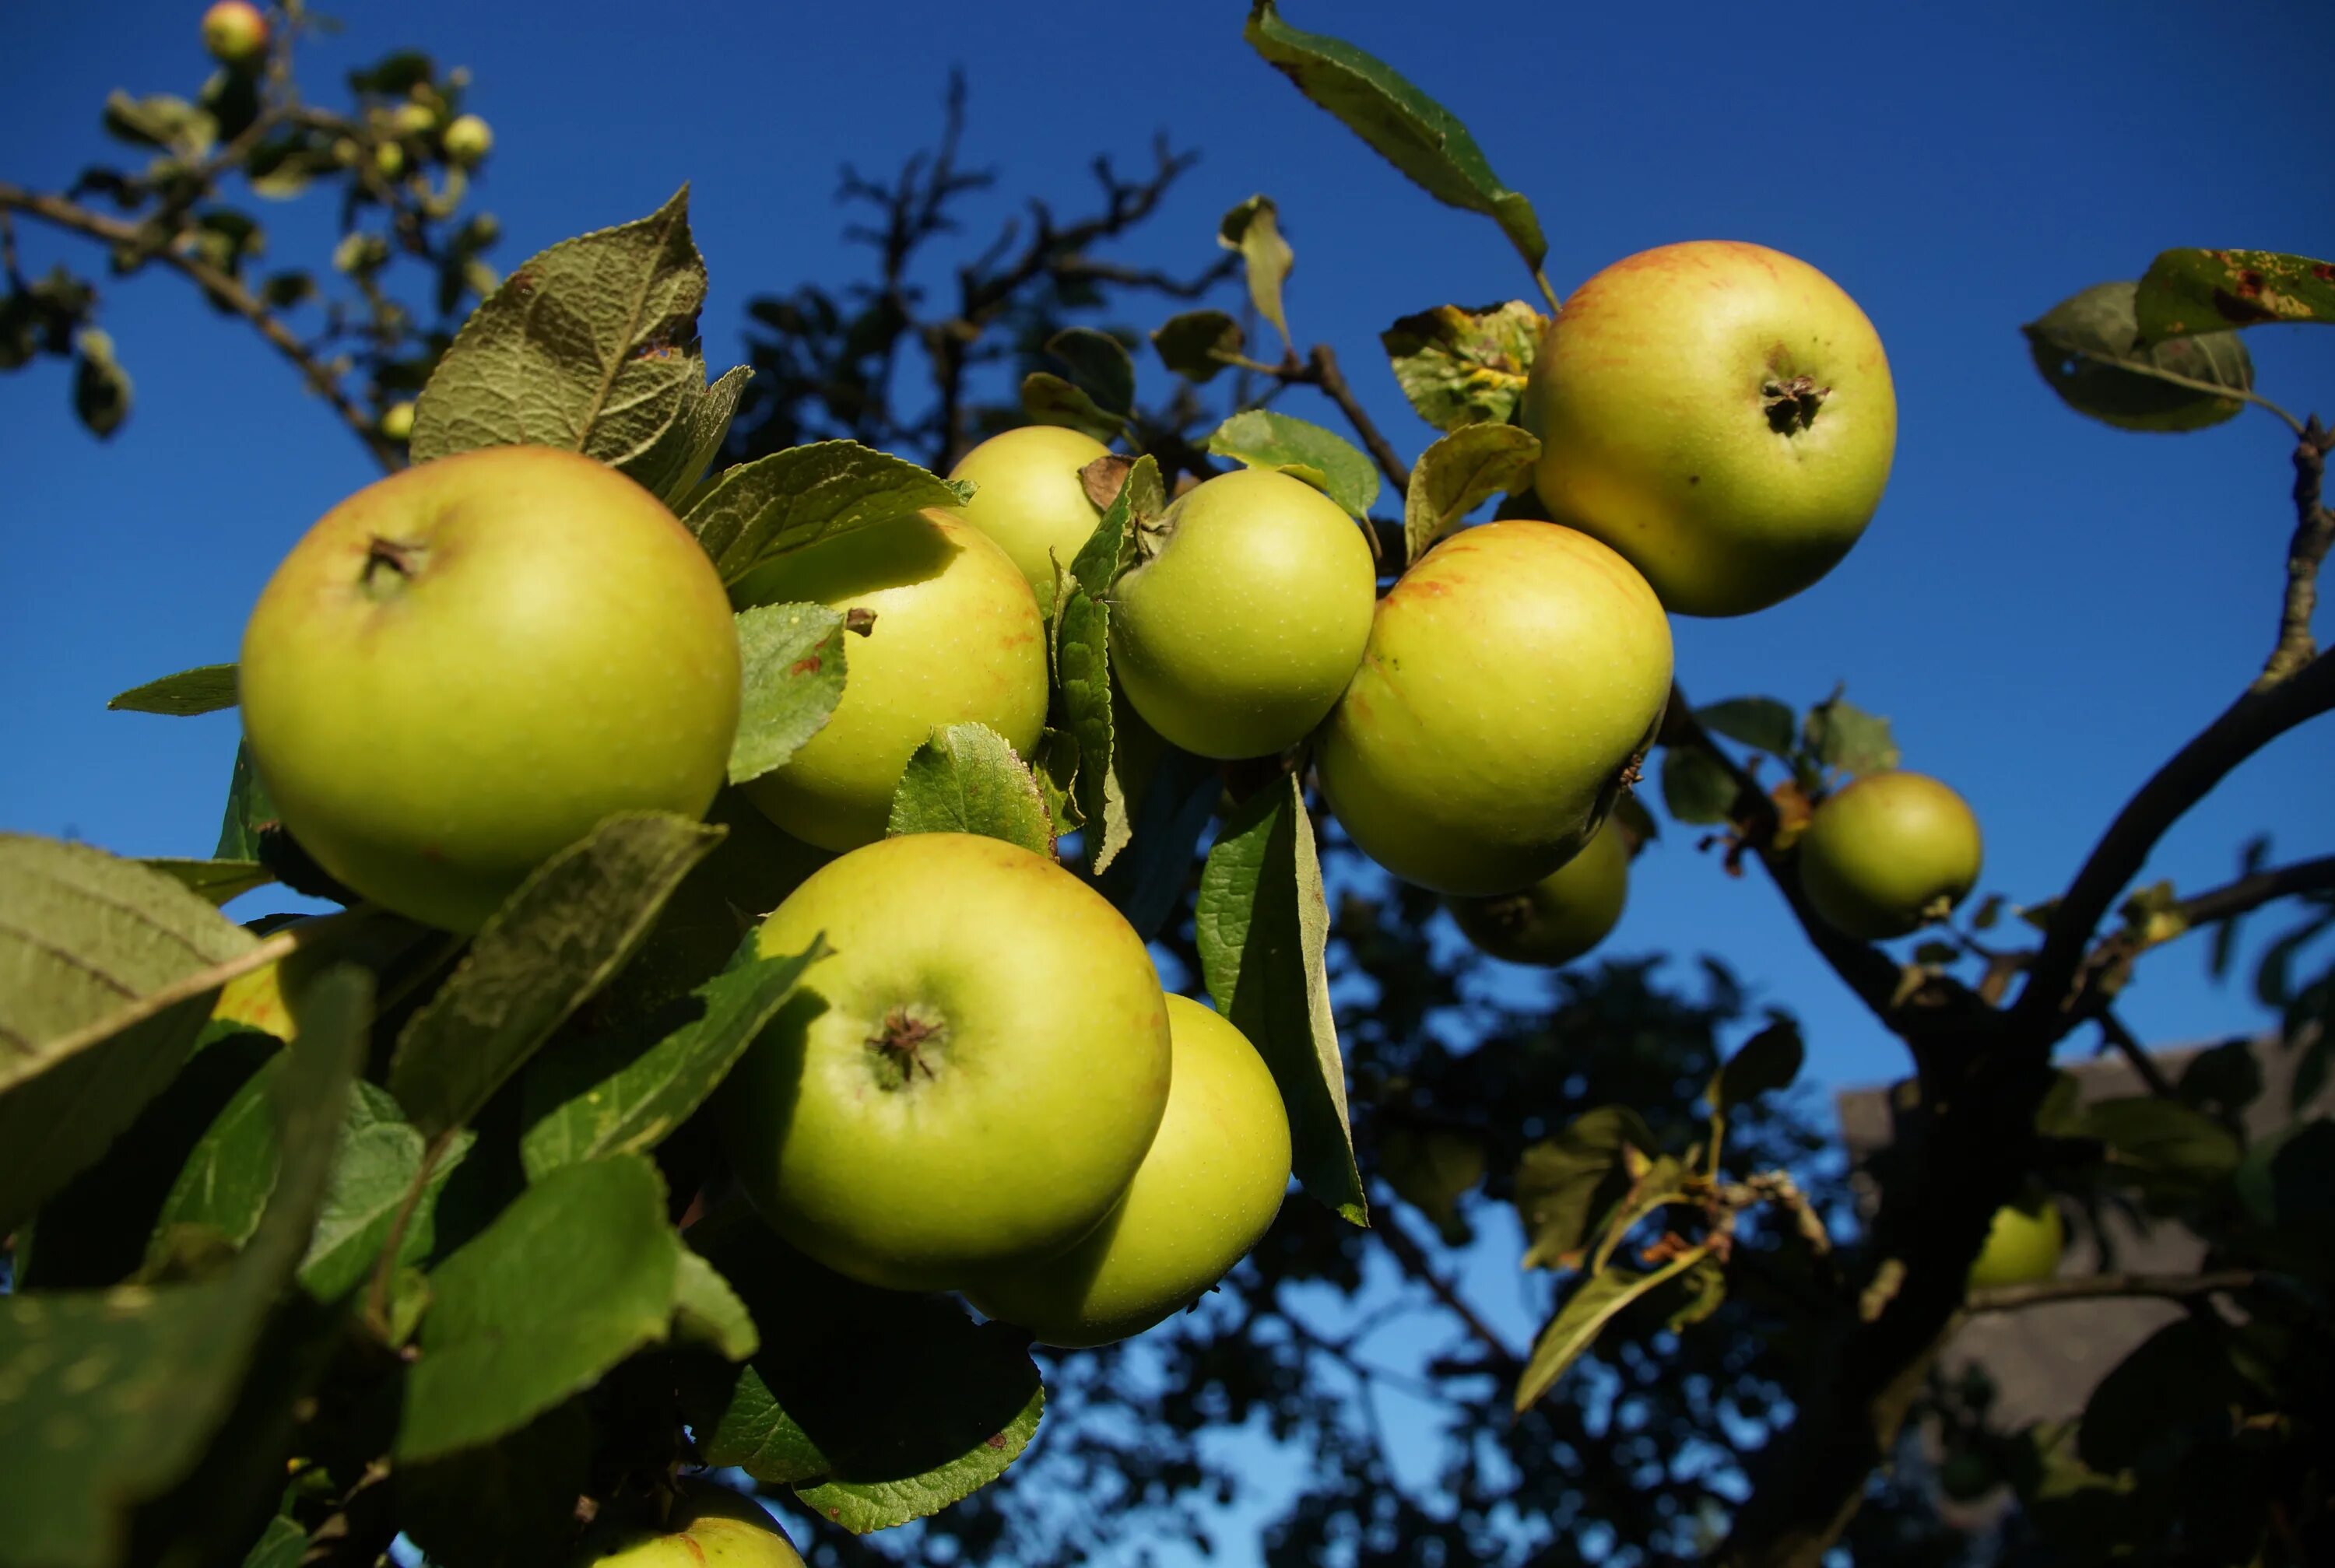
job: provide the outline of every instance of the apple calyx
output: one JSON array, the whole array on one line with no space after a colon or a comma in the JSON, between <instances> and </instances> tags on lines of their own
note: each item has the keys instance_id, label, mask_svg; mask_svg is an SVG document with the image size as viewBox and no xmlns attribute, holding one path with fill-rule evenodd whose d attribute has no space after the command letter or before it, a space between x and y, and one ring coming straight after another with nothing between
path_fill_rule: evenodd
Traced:
<instances>
[{"instance_id":1,"label":"apple calyx","mask_svg":"<svg viewBox=\"0 0 2335 1568\"><path fill-rule=\"evenodd\" d=\"M867 1045L877 1060L879 1082L887 1090L908 1087L920 1070L927 1079L938 1076L928 1055L946 1045L948 1032L945 1020L931 1008L915 1003L894 1007L886 1012L880 1029L867 1039Z\"/></svg>"},{"instance_id":2,"label":"apple calyx","mask_svg":"<svg viewBox=\"0 0 2335 1568\"><path fill-rule=\"evenodd\" d=\"M383 598L395 594L420 573L427 556L427 546L418 541L396 540L375 535L371 537L361 574L361 585L373 597Z\"/></svg>"},{"instance_id":3,"label":"apple calyx","mask_svg":"<svg viewBox=\"0 0 2335 1568\"><path fill-rule=\"evenodd\" d=\"M1771 429L1783 436L1793 436L1811 427L1825 399L1830 395L1831 388L1818 385L1813 378L1803 373L1787 380L1770 379L1761 385L1762 406Z\"/></svg>"},{"instance_id":4,"label":"apple calyx","mask_svg":"<svg viewBox=\"0 0 2335 1568\"><path fill-rule=\"evenodd\" d=\"M871 635L877 617L876 611L863 606L853 606L845 611L843 625L846 631L864 637Z\"/></svg>"}]
</instances>

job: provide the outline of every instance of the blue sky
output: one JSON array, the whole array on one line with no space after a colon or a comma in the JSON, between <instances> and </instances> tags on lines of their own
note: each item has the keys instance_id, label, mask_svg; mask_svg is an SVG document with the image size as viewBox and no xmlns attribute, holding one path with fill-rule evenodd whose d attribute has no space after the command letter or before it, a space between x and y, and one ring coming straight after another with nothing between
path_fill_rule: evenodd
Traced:
<instances>
[{"instance_id":1,"label":"blue sky","mask_svg":"<svg viewBox=\"0 0 2335 1568\"><path fill-rule=\"evenodd\" d=\"M2034 901L2061 886L2118 802L2252 676L2272 639L2289 508L2288 432L2259 412L2199 436L2143 438L2089 424L2060 407L2032 373L2017 325L2088 283L2136 275L2163 246L2209 243L2335 254L2335 229L2317 179L2335 7L2252 3L1597 7L1506 0L1436 10L1383 0L1291 0L1293 23L1336 32L1391 60L1466 119L1503 179L1538 204L1559 289L1644 246L1700 237L1759 240L1814 262L1860 300L1889 347L1902 411L1895 475L1865 542L1816 589L1757 617L1677 624L1681 681L1698 701L1766 692L1804 706L1846 678L1852 701L1893 717L1907 763L1954 783L1986 826L1987 887ZM1433 204L1260 63L1238 39L1242 5L896 4L877 10L736 4L657 7L582 0L557 8L412 0L354 6L305 73L325 98L342 67L406 44L470 66L499 140L480 199L504 221L503 266L568 234L638 216L691 180L695 233L712 271L707 357L729 363L749 295L858 274L829 201L840 160L886 171L932 133L951 66L971 82L969 158L1003 169L983 216L1001 221L1030 193L1075 210L1095 151L1139 166L1158 130L1205 158L1123 259L1185 270L1208 262L1217 215L1255 190L1274 195L1298 256L1288 311L1300 339L1332 343L1368 406L1409 456L1428 440L1387 373L1375 334L1404 313L1528 295L1531 283L1490 222ZM138 385L135 416L106 447L73 424L54 364L0 381L0 829L73 834L125 854L208 853L235 744L234 721L106 714L106 696L156 673L233 656L244 615L274 563L315 516L373 475L365 457L245 327L209 314L172 277L105 283L105 322ZM108 88L190 92L203 75L192 5L33 3L13 8L0 70L0 178L51 189L103 156L96 111ZM1829 1084L1894 1077L1904 1060L1806 949L1757 876L1730 882L1676 829L1639 866L1616 949L1717 953L1808 1024L1814 1071ZM2242 841L2266 828L2281 860L2335 851L2335 727L2321 722L2247 765L2169 837L2148 872L2195 889L2227 877ZM2131 992L2127 1015L2146 1039L2188 1040L2258 1022L2239 992L2208 988L2195 947L2159 954ZM2335 410L2335 331L2253 333L2260 387L2294 410ZM102 259L20 225L26 266ZM271 261L320 255L316 226L290 208Z\"/></svg>"}]
</instances>

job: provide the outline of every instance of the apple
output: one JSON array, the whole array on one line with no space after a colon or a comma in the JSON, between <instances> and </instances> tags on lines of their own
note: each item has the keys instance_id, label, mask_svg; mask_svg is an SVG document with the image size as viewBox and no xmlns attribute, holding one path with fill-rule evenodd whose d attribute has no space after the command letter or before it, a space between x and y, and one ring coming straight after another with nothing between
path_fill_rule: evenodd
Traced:
<instances>
[{"instance_id":1,"label":"apple","mask_svg":"<svg viewBox=\"0 0 2335 1568\"><path fill-rule=\"evenodd\" d=\"M593 1532L576 1561L576 1568L802 1568L803 1560L770 1515L758 1502L715 1484L702 1481L685 1486L660 1530L639 1525L606 1524Z\"/></svg>"},{"instance_id":2,"label":"apple","mask_svg":"<svg viewBox=\"0 0 2335 1568\"><path fill-rule=\"evenodd\" d=\"M847 684L828 723L783 766L741 786L748 798L779 827L810 844L838 852L873 842L887 830L892 797L907 760L937 727L975 721L1000 733L1025 759L1044 731L1050 674L1044 631L1035 597L1009 557L987 537L944 509L928 510L825 539L763 564L732 587L738 606L803 601L874 614L868 634L847 636Z\"/></svg>"},{"instance_id":3,"label":"apple","mask_svg":"<svg viewBox=\"0 0 2335 1568\"><path fill-rule=\"evenodd\" d=\"M396 141L383 141L374 147L374 163L379 173L385 179L394 180L402 175L406 167L406 157L403 148Z\"/></svg>"},{"instance_id":4,"label":"apple","mask_svg":"<svg viewBox=\"0 0 2335 1568\"><path fill-rule=\"evenodd\" d=\"M248 70L264 61L270 36L270 26L265 15L247 0L218 0L205 12L200 25L205 49L218 61L232 69Z\"/></svg>"},{"instance_id":5,"label":"apple","mask_svg":"<svg viewBox=\"0 0 2335 1568\"><path fill-rule=\"evenodd\" d=\"M1100 514L1085 491L1080 469L1109 453L1106 445L1081 431L1037 424L1007 431L972 448L948 474L948 479L974 482L977 493L960 508L963 518L1000 545L1022 574L1042 604L1050 605L1054 589L1054 559L1067 569L1099 524Z\"/></svg>"},{"instance_id":6,"label":"apple","mask_svg":"<svg viewBox=\"0 0 2335 1568\"><path fill-rule=\"evenodd\" d=\"M1238 469L1206 480L1180 497L1139 540L1140 557L1111 591L1110 664L1133 708L1168 741L1200 756L1222 760L1272 755L1296 744L1326 716L1361 663L1375 610L1376 567L1367 541L1353 519L1313 486L1269 469Z\"/></svg>"},{"instance_id":7,"label":"apple","mask_svg":"<svg viewBox=\"0 0 2335 1568\"><path fill-rule=\"evenodd\" d=\"M847 854L812 874L763 924L757 942L764 954L798 953L822 934L830 948L720 1089L717 1119L726 1157L763 1219L800 1251L865 1283L898 1290L948 1290L1000 1262L1062 1253L1101 1221L1127 1189L1159 1126L1170 1089L1170 1030L1161 987L1143 943L1115 907L1053 860L981 835L939 833L892 837Z\"/></svg>"},{"instance_id":8,"label":"apple","mask_svg":"<svg viewBox=\"0 0 2335 1568\"><path fill-rule=\"evenodd\" d=\"M1970 892L1980 876L1983 849L1978 822L1965 801L1948 786L1922 773L1896 770L1863 775L1818 803L1797 846L1798 878L1809 903L1828 924L1849 935L1871 941L1900 936L1944 915Z\"/></svg>"},{"instance_id":9,"label":"apple","mask_svg":"<svg viewBox=\"0 0 2335 1568\"><path fill-rule=\"evenodd\" d=\"M466 113L457 117L449 123L442 135L441 145L449 162L462 168L473 167L482 160L491 150L493 142L491 129L486 121L478 115Z\"/></svg>"},{"instance_id":10,"label":"apple","mask_svg":"<svg viewBox=\"0 0 2335 1568\"><path fill-rule=\"evenodd\" d=\"M1091 1347L1137 1335L1191 1304L1213 1286L1260 1240L1279 1211L1291 1171L1291 1137L1284 1106L1269 1069L1239 1029L1202 1002L1172 993L1166 998L1172 1041L1173 1074L1164 1118L1125 1195L1099 1227L1060 1257L991 1271L965 1292L983 1314L1030 1329L1041 1342L1064 1347Z\"/></svg>"},{"instance_id":11,"label":"apple","mask_svg":"<svg viewBox=\"0 0 2335 1568\"><path fill-rule=\"evenodd\" d=\"M573 452L536 446L477 450L406 469L358 491L320 518L276 570L244 631L238 677L245 740L284 823L319 865L349 888L402 915L456 932L473 933L530 870L615 812L652 809L700 817L722 781L739 713L741 669L735 628L719 577L696 541L654 496L612 469Z\"/></svg>"},{"instance_id":12,"label":"apple","mask_svg":"<svg viewBox=\"0 0 2335 1568\"><path fill-rule=\"evenodd\" d=\"M1513 963L1556 967L1589 953L1611 932L1622 915L1627 893L1629 854L1619 831L1609 819L1576 855L1536 884L1511 895L1446 900L1460 930L1477 948L1489 955Z\"/></svg>"},{"instance_id":13,"label":"apple","mask_svg":"<svg viewBox=\"0 0 2335 1568\"><path fill-rule=\"evenodd\" d=\"M1968 1287L1972 1290L2039 1282L2054 1276L2061 1260L2065 1243L2065 1224L2057 1207L2048 1202L2034 1206L2012 1205L2000 1209L1992 1219L1986 1239L1968 1274Z\"/></svg>"},{"instance_id":14,"label":"apple","mask_svg":"<svg viewBox=\"0 0 2335 1568\"><path fill-rule=\"evenodd\" d=\"M392 442L404 443L410 441L415 411L415 404L409 401L402 401L389 406L381 415L378 427L383 436Z\"/></svg>"},{"instance_id":15,"label":"apple","mask_svg":"<svg viewBox=\"0 0 2335 1568\"><path fill-rule=\"evenodd\" d=\"M1700 241L1660 247L1614 263L1579 286L1547 329L1529 375L1519 421L1543 441L1534 482L1552 518L1598 537L1636 565L1671 612L1707 616L1743 615L1772 605L1815 584L1854 546L1877 507L1892 466L1897 414L1887 361L1874 326L1846 293L1808 264L1756 244Z\"/></svg>"},{"instance_id":16,"label":"apple","mask_svg":"<svg viewBox=\"0 0 2335 1568\"><path fill-rule=\"evenodd\" d=\"M1668 622L1651 587L1618 554L1584 534L1545 522L1513 519L1466 528L1446 539L1410 567L1379 605L1362 664L1316 740L1315 764L1325 799L1357 846L1395 876L1442 894L1480 897L1516 892L1550 875L1586 846L1651 745L1669 693L1673 657Z\"/></svg>"}]
</instances>

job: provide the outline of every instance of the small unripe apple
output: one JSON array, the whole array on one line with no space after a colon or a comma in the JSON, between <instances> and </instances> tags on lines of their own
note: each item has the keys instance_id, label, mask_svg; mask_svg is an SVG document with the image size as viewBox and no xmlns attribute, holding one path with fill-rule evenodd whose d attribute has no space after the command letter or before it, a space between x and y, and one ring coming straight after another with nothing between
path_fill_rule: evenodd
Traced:
<instances>
[{"instance_id":1,"label":"small unripe apple","mask_svg":"<svg viewBox=\"0 0 2335 1568\"><path fill-rule=\"evenodd\" d=\"M637 1524L605 1526L594 1532L575 1561L576 1568L802 1568L803 1560L767 1511L753 1500L708 1481L686 1485L661 1530Z\"/></svg>"},{"instance_id":2,"label":"small unripe apple","mask_svg":"<svg viewBox=\"0 0 2335 1568\"><path fill-rule=\"evenodd\" d=\"M1168 741L1203 757L1224 760L1272 755L1296 744L1327 715L1361 663L1375 610L1376 567L1367 542L1353 518L1313 486L1275 470L1242 469L1206 479L1177 499L1140 541L1141 557L1111 590L1111 668L1135 710Z\"/></svg>"},{"instance_id":3,"label":"small unripe apple","mask_svg":"<svg viewBox=\"0 0 2335 1568\"><path fill-rule=\"evenodd\" d=\"M416 406L411 401L402 401L388 406L380 417L379 427L381 432L388 440L402 443L410 440Z\"/></svg>"},{"instance_id":4,"label":"small unripe apple","mask_svg":"<svg viewBox=\"0 0 2335 1568\"><path fill-rule=\"evenodd\" d=\"M376 144L374 150L375 168L383 178L393 180L401 177L406 169L406 158L402 147L395 141L383 141Z\"/></svg>"},{"instance_id":5,"label":"small unripe apple","mask_svg":"<svg viewBox=\"0 0 2335 1568\"><path fill-rule=\"evenodd\" d=\"M1981 1252L1967 1275L1969 1289L1978 1289L2035 1282L2053 1277L2064 1253L2065 1224L2057 1206L2047 1202L2033 1207L2010 1205L1997 1211Z\"/></svg>"},{"instance_id":6,"label":"small unripe apple","mask_svg":"<svg viewBox=\"0 0 2335 1568\"><path fill-rule=\"evenodd\" d=\"M390 112L389 122L393 132L401 136L419 136L431 131L437 124L437 111L422 102L409 102L399 105Z\"/></svg>"},{"instance_id":7,"label":"small unripe apple","mask_svg":"<svg viewBox=\"0 0 2335 1568\"><path fill-rule=\"evenodd\" d=\"M1479 951L1511 963L1555 967L1579 957L1594 948L1618 923L1627 895L1629 851L1610 818L1576 855L1543 879L1515 894L1478 898L1451 898L1446 901L1460 930Z\"/></svg>"},{"instance_id":8,"label":"small unripe apple","mask_svg":"<svg viewBox=\"0 0 2335 1568\"><path fill-rule=\"evenodd\" d=\"M1063 1255L990 1272L973 1282L966 1296L984 1314L1030 1329L1041 1342L1065 1347L1100 1346L1141 1332L1195 1302L1258 1243L1277 1215L1290 1176L1291 1144L1286 1111L1270 1070L1244 1033L1204 1003L1171 993L1166 999L1172 1039L1173 1070L1165 1116L1125 1195L1102 1224Z\"/></svg>"},{"instance_id":9,"label":"small unripe apple","mask_svg":"<svg viewBox=\"0 0 2335 1568\"><path fill-rule=\"evenodd\" d=\"M1846 934L1873 941L1901 936L1948 914L1974 886L1981 868L1982 847L1979 825L1966 802L1950 787L1923 774L1894 770L1864 775L1820 801L1797 844L1799 886L1818 915Z\"/></svg>"},{"instance_id":10,"label":"small unripe apple","mask_svg":"<svg viewBox=\"0 0 2335 1568\"><path fill-rule=\"evenodd\" d=\"M248 70L264 61L270 36L270 26L265 15L247 0L218 0L205 12L201 24L201 34L206 50L218 61L234 70Z\"/></svg>"},{"instance_id":11,"label":"small unripe apple","mask_svg":"<svg viewBox=\"0 0 2335 1568\"><path fill-rule=\"evenodd\" d=\"M1020 569L1042 604L1051 604L1054 589L1053 559L1068 569L1100 519L1084 488L1080 469L1109 453L1107 446L1085 433L1061 427L1037 425L1009 430L972 448L949 473L951 480L972 480L977 487L974 498L959 509L964 519L995 541Z\"/></svg>"},{"instance_id":12,"label":"small unripe apple","mask_svg":"<svg viewBox=\"0 0 2335 1568\"><path fill-rule=\"evenodd\" d=\"M1326 802L1359 847L1397 876L1443 894L1478 896L1514 893L1550 875L1588 843L1651 745L1670 690L1672 658L1669 624L1650 586L1619 555L1584 534L1545 522L1516 520L1463 528L1411 566L1379 605L1363 662L1316 741L1315 764Z\"/></svg>"},{"instance_id":13,"label":"small unripe apple","mask_svg":"<svg viewBox=\"0 0 2335 1568\"><path fill-rule=\"evenodd\" d=\"M1027 759L1045 728L1049 675L1043 625L1030 586L998 545L947 511L937 508L832 537L784 555L751 571L731 589L738 606L803 602L873 614L867 634L846 637L847 680L840 701L828 721L785 765L741 786L746 796L780 828L810 844L838 852L873 842L887 831L892 797L907 760L937 728L967 721L985 724Z\"/></svg>"},{"instance_id":14,"label":"small unripe apple","mask_svg":"<svg viewBox=\"0 0 2335 1568\"><path fill-rule=\"evenodd\" d=\"M484 119L475 114L465 113L454 119L446 128L441 141L447 160L460 167L470 168L480 162L491 150L493 139L490 128Z\"/></svg>"},{"instance_id":15,"label":"small unripe apple","mask_svg":"<svg viewBox=\"0 0 2335 1568\"><path fill-rule=\"evenodd\" d=\"M1857 305L1824 274L1794 257L1753 244L1702 240L1661 247L1618 261L1579 286L1546 332L1531 370L1518 420L1543 440L1534 482L1552 518L1600 537L1634 564L1673 613L1734 616L1766 607L1809 586L1846 555L1876 509L1893 462L1896 420L1894 389L1880 339Z\"/></svg>"},{"instance_id":16,"label":"small unripe apple","mask_svg":"<svg viewBox=\"0 0 2335 1568\"><path fill-rule=\"evenodd\" d=\"M698 543L653 495L612 468L565 450L517 446L480 450L408 469L354 493L315 524L278 566L247 624L238 671L241 717L253 760L286 826L321 866L346 886L401 914L457 932L472 933L533 868L615 813L644 809L702 816L723 779L739 712L741 669L735 625L717 573Z\"/></svg>"}]
</instances>

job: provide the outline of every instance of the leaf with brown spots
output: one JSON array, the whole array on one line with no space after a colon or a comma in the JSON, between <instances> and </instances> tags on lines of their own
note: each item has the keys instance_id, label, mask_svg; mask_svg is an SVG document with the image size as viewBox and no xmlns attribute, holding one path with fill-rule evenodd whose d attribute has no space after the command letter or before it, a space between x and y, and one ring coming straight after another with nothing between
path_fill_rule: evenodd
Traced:
<instances>
[{"instance_id":1,"label":"leaf with brown spots","mask_svg":"<svg viewBox=\"0 0 2335 1568\"><path fill-rule=\"evenodd\" d=\"M2140 282L2135 303L2136 324L2143 340L2156 342L2269 323L2335 323L2335 264L2298 255L2244 249L2175 248L2159 253Z\"/></svg>"}]
</instances>

